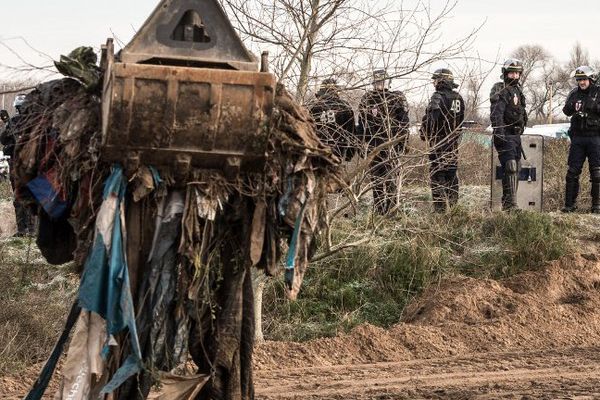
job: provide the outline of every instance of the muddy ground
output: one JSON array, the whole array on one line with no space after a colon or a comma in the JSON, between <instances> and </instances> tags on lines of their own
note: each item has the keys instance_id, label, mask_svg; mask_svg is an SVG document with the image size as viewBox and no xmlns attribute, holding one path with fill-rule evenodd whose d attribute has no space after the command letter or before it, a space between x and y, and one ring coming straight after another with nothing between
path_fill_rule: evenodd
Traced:
<instances>
[{"instance_id":1,"label":"muddy ground","mask_svg":"<svg viewBox=\"0 0 600 400\"><path fill-rule=\"evenodd\" d=\"M543 271L526 273L503 282L458 278L429 289L410 307L404 322L389 330L364 325L345 336L300 344L280 343L265 343L258 348L255 361L257 398L270 400L283 399L600 399L600 263L595 255L590 254L557 261Z\"/></svg>"}]
</instances>

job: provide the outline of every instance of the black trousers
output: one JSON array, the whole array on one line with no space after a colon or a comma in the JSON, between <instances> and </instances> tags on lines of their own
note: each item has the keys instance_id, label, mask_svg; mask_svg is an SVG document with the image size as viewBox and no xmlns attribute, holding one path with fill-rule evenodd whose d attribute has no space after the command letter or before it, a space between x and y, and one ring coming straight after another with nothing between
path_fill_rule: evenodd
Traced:
<instances>
[{"instance_id":1,"label":"black trousers","mask_svg":"<svg viewBox=\"0 0 600 400\"><path fill-rule=\"evenodd\" d=\"M369 169L372 186L374 206L374 211L379 214L384 215L394 208L396 204L398 171L397 168L397 163L390 159L390 155L388 151L383 151L372 161Z\"/></svg>"},{"instance_id":2,"label":"black trousers","mask_svg":"<svg viewBox=\"0 0 600 400\"><path fill-rule=\"evenodd\" d=\"M581 174L585 161L587 158L590 168L600 167L600 136L574 136L571 141L568 160L568 166L577 175Z\"/></svg>"},{"instance_id":3,"label":"black trousers","mask_svg":"<svg viewBox=\"0 0 600 400\"><path fill-rule=\"evenodd\" d=\"M450 154L441 154L431 153L429 156L430 164L429 162L430 171L431 187L433 204L436 211L442 211L446 210L447 206L453 206L458 202L459 190L458 166L456 161L453 156L451 161L448 160Z\"/></svg>"},{"instance_id":4,"label":"black trousers","mask_svg":"<svg viewBox=\"0 0 600 400\"><path fill-rule=\"evenodd\" d=\"M575 207L580 188L580 178L586 158L588 160L592 184L592 209L596 211L600 209L600 136L573 136L571 142L568 160L568 169L566 177L565 207L568 211Z\"/></svg>"},{"instance_id":5,"label":"black trousers","mask_svg":"<svg viewBox=\"0 0 600 400\"><path fill-rule=\"evenodd\" d=\"M517 164L521 160L522 156L522 152L521 135L512 135L500 136L494 135L494 145L498 153L499 160L503 168L508 161L513 160L517 161Z\"/></svg>"}]
</instances>

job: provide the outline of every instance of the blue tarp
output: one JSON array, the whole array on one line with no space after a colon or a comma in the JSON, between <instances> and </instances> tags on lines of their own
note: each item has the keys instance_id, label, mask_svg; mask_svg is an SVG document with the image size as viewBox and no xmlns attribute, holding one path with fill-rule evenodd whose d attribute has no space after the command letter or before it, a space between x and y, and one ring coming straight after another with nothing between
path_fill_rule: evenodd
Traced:
<instances>
[{"instance_id":1,"label":"blue tarp","mask_svg":"<svg viewBox=\"0 0 600 400\"><path fill-rule=\"evenodd\" d=\"M58 219L64 216L68 207L67 201L61 200L59 195L50 182L45 176L39 176L27 183L27 186L29 190L49 216L53 219Z\"/></svg>"},{"instance_id":2,"label":"blue tarp","mask_svg":"<svg viewBox=\"0 0 600 400\"><path fill-rule=\"evenodd\" d=\"M98 228L97 221L95 243L86 262L79 292L79 303L82 309L95 312L107 321L108 335L116 335L128 329L131 342L132 353L103 390L103 393L111 393L129 378L142 370L141 355L129 278L128 268L125 255L121 210L124 200L126 188L126 181L121 167L116 166L105 184L103 209L99 212L110 212L113 224L109 237L104 237L108 232L102 233Z\"/></svg>"}]
</instances>

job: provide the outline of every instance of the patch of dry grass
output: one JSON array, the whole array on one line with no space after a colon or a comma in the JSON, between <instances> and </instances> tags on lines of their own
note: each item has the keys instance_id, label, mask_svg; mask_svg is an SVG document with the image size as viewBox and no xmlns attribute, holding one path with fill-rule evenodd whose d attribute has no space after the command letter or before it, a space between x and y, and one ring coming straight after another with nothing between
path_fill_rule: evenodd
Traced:
<instances>
[{"instance_id":1,"label":"patch of dry grass","mask_svg":"<svg viewBox=\"0 0 600 400\"><path fill-rule=\"evenodd\" d=\"M45 361L61 331L70 305L74 298L78 282L77 278L69 272L69 266L59 267L50 266L43 260L32 239L19 239L15 238L0 243L0 375L16 375L23 369L34 364Z\"/></svg>"}]
</instances>

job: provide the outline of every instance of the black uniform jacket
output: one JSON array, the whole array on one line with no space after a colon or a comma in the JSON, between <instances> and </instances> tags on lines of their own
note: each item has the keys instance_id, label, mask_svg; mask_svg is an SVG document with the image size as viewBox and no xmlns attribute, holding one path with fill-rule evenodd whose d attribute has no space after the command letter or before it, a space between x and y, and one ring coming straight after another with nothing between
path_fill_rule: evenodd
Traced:
<instances>
[{"instance_id":1,"label":"black uniform jacket","mask_svg":"<svg viewBox=\"0 0 600 400\"><path fill-rule=\"evenodd\" d=\"M568 95L563 111L566 115L571 117L571 125L570 132L571 136L600 136L600 87L594 84L584 91L577 87Z\"/></svg>"},{"instance_id":2,"label":"black uniform jacket","mask_svg":"<svg viewBox=\"0 0 600 400\"><path fill-rule=\"evenodd\" d=\"M435 154L446 153L457 153L460 137L460 128L465 116L465 102L460 94L447 85L438 85L437 89L432 96L429 104L423 117L421 129L421 138L427 141L430 147L430 152Z\"/></svg>"},{"instance_id":3,"label":"black uniform jacket","mask_svg":"<svg viewBox=\"0 0 600 400\"><path fill-rule=\"evenodd\" d=\"M20 125L23 120L23 116L19 115L16 115L10 119L0 134L0 142L3 146L3 152L5 156L9 156L12 158L14 155L14 149L16 144L18 133L21 128Z\"/></svg>"},{"instance_id":4,"label":"black uniform jacket","mask_svg":"<svg viewBox=\"0 0 600 400\"><path fill-rule=\"evenodd\" d=\"M335 92L321 91L317 94L316 100L309 108L311 115L315 122L318 135L323 143L329 145L337 156L347 159L351 159L355 152L355 149L358 145L355 135L355 122L354 113L349 103L344 100Z\"/></svg>"},{"instance_id":5,"label":"black uniform jacket","mask_svg":"<svg viewBox=\"0 0 600 400\"><path fill-rule=\"evenodd\" d=\"M507 84L503 82L498 82L493 86L490 96L491 107L490 112L490 118L492 126L494 130L494 135L501 137L509 135L521 135L524 131L524 129L527 124L527 118L525 97L519 84Z\"/></svg>"},{"instance_id":6,"label":"black uniform jacket","mask_svg":"<svg viewBox=\"0 0 600 400\"><path fill-rule=\"evenodd\" d=\"M402 92L386 90L373 90L366 93L361 100L359 108L359 127L363 142L367 143L370 147L376 147L391 140L398 139L402 140L396 145L396 149L403 151L409 134L409 125L408 104L406 98Z\"/></svg>"}]
</instances>

